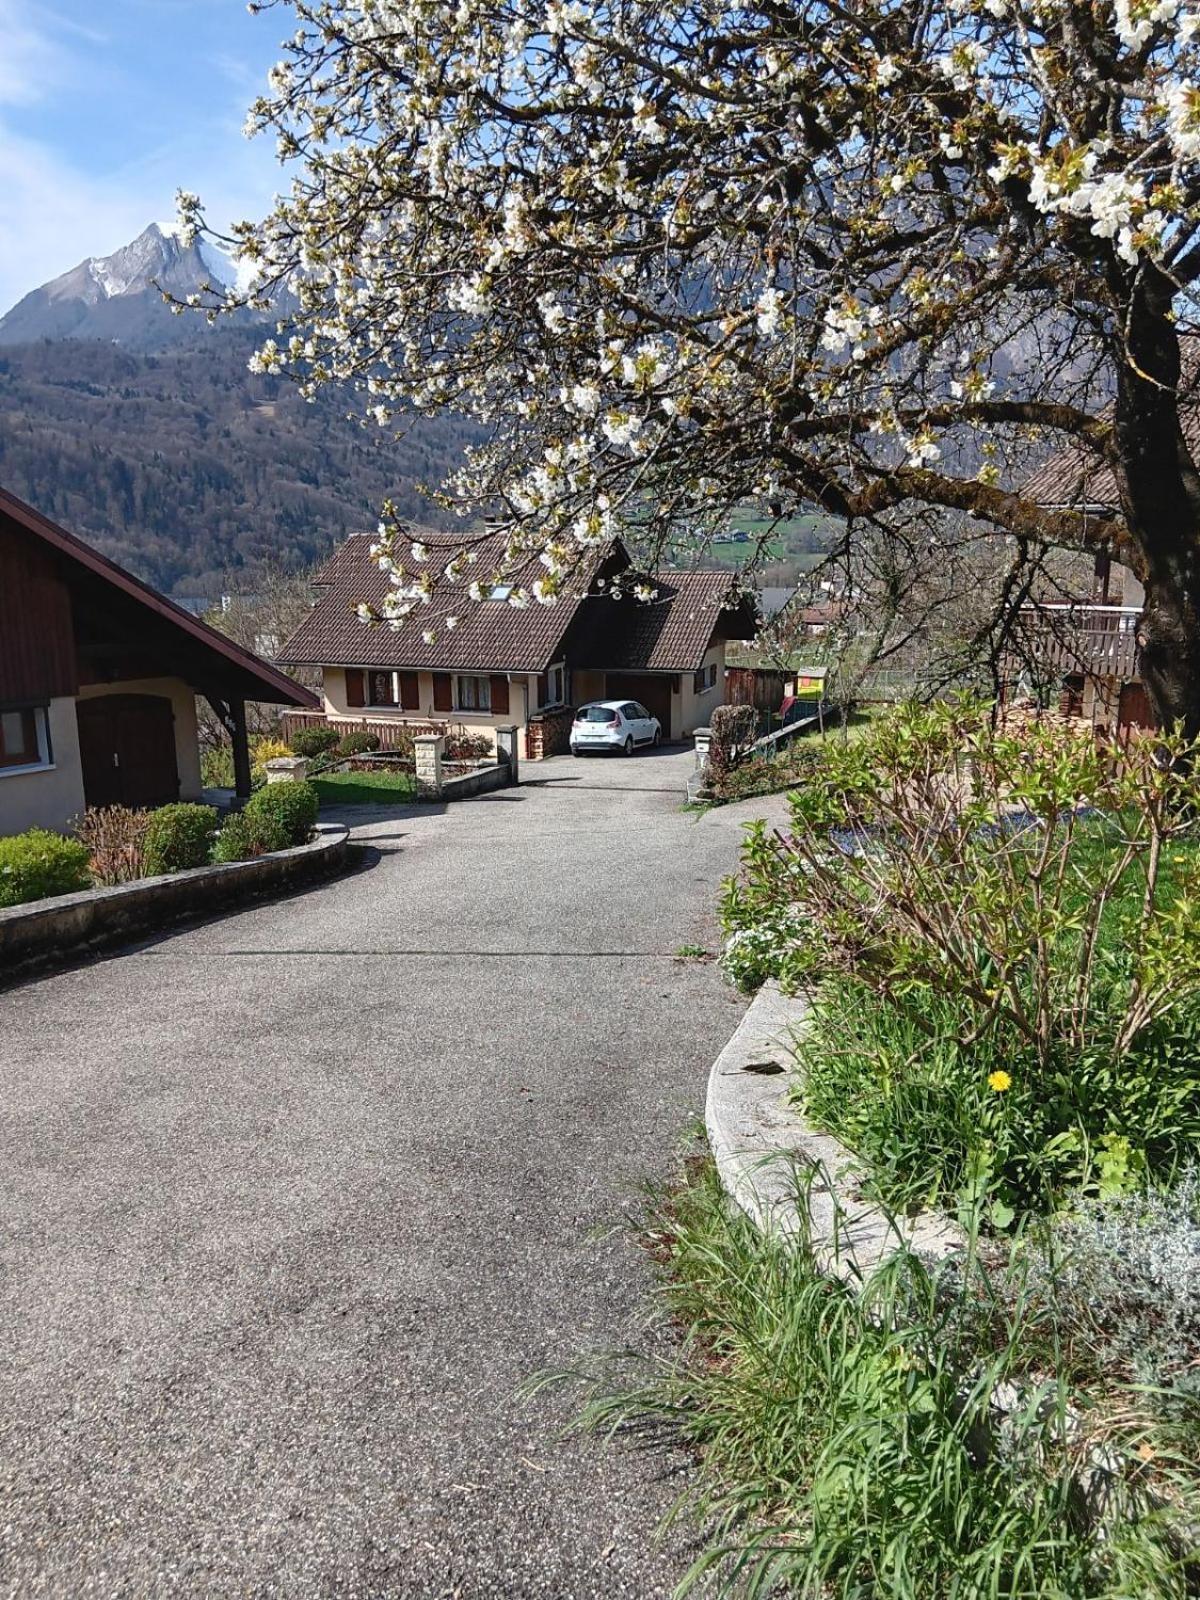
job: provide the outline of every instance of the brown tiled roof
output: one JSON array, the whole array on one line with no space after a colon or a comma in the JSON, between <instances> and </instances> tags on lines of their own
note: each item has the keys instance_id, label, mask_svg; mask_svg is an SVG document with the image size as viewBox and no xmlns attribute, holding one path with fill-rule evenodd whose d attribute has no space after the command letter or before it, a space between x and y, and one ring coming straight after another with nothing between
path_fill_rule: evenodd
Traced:
<instances>
[{"instance_id":1,"label":"brown tiled roof","mask_svg":"<svg viewBox=\"0 0 1200 1600\"><path fill-rule=\"evenodd\" d=\"M594 591L596 576L628 568L629 558L620 542L593 552L572 578L556 605L517 609L500 600L470 601L463 583L439 582L428 605L420 605L398 629L363 625L354 612L358 602L379 605L388 589L388 580L370 556L371 536L354 535L339 548L317 575L318 602L280 652L280 661L295 666L348 666L413 670L541 672L568 651L573 665L618 670L689 671L699 666L717 628L728 637L752 637L756 621L748 602L727 606L731 576L726 571L661 571L650 576L658 598L643 604L626 591L619 600ZM470 571L484 582L501 566L505 538L495 534L473 544L478 556ZM430 567L437 574L462 545L426 537ZM507 581L528 584L542 569L536 561ZM452 632L444 626L449 614L460 619ZM423 640L426 629L434 633L432 645Z\"/></svg>"},{"instance_id":2,"label":"brown tiled roof","mask_svg":"<svg viewBox=\"0 0 1200 1600\"><path fill-rule=\"evenodd\" d=\"M582 605L568 641L569 658L575 667L622 671L693 671L699 667L717 629L726 637L752 637L756 620L749 602L729 604L730 574L722 570L662 571L652 573L647 581L658 591L653 602L640 602L624 594L617 601L606 595L590 595Z\"/></svg>"},{"instance_id":3,"label":"brown tiled roof","mask_svg":"<svg viewBox=\"0 0 1200 1600\"><path fill-rule=\"evenodd\" d=\"M360 601L378 606L388 591L390 582L370 555L371 535L354 535L334 553L315 579L320 598L280 653L280 661L295 666L347 665L374 668L474 671L542 672L559 656L559 647L596 573L607 558L617 566L629 560L620 546L618 562L611 547L593 551L552 607L533 603L521 610L501 600L470 601L465 583L438 582L429 603L418 606L398 629L363 624L354 612ZM505 542L503 534L469 541L478 556L469 573L484 583L501 567ZM464 543L425 536L431 570L437 576ZM534 560L528 568L502 581L528 585L544 569ZM451 614L460 619L452 631L444 625ZM432 645L422 639L427 629L435 634Z\"/></svg>"}]
</instances>

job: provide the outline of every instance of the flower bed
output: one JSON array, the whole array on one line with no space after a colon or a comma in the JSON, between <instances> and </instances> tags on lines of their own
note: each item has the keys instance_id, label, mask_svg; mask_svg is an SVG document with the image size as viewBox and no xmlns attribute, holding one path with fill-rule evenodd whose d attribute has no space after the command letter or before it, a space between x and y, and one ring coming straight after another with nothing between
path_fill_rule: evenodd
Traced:
<instances>
[{"instance_id":1,"label":"flower bed","mask_svg":"<svg viewBox=\"0 0 1200 1600\"><path fill-rule=\"evenodd\" d=\"M771 976L811 995L812 1009L795 1041L793 1093L807 1120L852 1151L863 1194L903 1214L936 1205L960 1220L965 1245L936 1265L905 1246L860 1275L834 1272L809 1234L809 1190L797 1183L798 1237L759 1232L728 1200L707 1163L696 1163L646 1220L645 1237L664 1268L667 1305L687 1337L677 1361L598 1383L588 1421L657 1429L702 1454L692 1493L708 1542L684 1586L719 1573L762 1595L858 1594L865 1600L1000 1596L1176 1599L1196 1594L1200 1555L1200 948L1199 779L1167 736L1107 751L1089 733L1048 720L995 731L983 706L900 708L855 745L830 746L820 769L794 796L788 835L752 829L740 877L726 887L724 969L749 989Z\"/></svg>"}]
</instances>

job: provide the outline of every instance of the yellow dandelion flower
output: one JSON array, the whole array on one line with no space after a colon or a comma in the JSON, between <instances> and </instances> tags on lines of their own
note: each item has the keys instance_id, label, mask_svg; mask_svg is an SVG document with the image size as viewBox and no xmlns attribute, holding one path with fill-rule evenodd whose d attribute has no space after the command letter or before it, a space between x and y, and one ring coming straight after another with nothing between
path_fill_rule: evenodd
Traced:
<instances>
[{"instance_id":1,"label":"yellow dandelion flower","mask_svg":"<svg viewBox=\"0 0 1200 1600\"><path fill-rule=\"evenodd\" d=\"M997 1093L1003 1093L1011 1087L1012 1080L1010 1075L1005 1070L997 1070L989 1074L987 1081L990 1088Z\"/></svg>"}]
</instances>

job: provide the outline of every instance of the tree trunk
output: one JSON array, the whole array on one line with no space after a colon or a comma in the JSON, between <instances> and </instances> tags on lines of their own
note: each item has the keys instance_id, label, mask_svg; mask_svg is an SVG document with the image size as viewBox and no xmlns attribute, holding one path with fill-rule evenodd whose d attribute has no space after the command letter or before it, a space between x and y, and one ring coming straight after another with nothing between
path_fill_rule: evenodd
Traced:
<instances>
[{"instance_id":1,"label":"tree trunk","mask_svg":"<svg viewBox=\"0 0 1200 1600\"><path fill-rule=\"evenodd\" d=\"M1179 337L1169 314L1174 286L1146 271L1128 311L1126 353L1118 357L1115 426L1123 507L1128 528L1144 559L1140 576L1147 590L1139 640L1141 674L1160 725L1167 728L1179 725L1189 738L1200 736L1200 480L1180 423L1179 393L1181 370Z\"/></svg>"}]
</instances>

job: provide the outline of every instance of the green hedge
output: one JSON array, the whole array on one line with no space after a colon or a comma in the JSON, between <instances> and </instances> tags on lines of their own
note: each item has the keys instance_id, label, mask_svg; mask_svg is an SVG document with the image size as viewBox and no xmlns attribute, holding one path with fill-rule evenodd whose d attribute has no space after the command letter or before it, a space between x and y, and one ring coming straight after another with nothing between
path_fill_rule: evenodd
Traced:
<instances>
[{"instance_id":1,"label":"green hedge","mask_svg":"<svg viewBox=\"0 0 1200 1600\"><path fill-rule=\"evenodd\" d=\"M306 843L311 836L319 811L319 798L313 786L306 782L289 781L266 786L253 795L242 810L229 816L222 827L213 851L213 860L219 863L239 861Z\"/></svg>"},{"instance_id":2,"label":"green hedge","mask_svg":"<svg viewBox=\"0 0 1200 1600\"><path fill-rule=\"evenodd\" d=\"M243 814L255 825L267 829L277 824L285 838L283 844L267 846L273 849L303 844L310 838L319 813L319 797L312 785L303 781L288 781L268 785L253 795L244 807Z\"/></svg>"},{"instance_id":3,"label":"green hedge","mask_svg":"<svg viewBox=\"0 0 1200 1600\"><path fill-rule=\"evenodd\" d=\"M187 803L176 803L157 808L151 815L143 838L144 875L155 876L207 865L210 861L218 819L216 808L207 805Z\"/></svg>"},{"instance_id":4,"label":"green hedge","mask_svg":"<svg viewBox=\"0 0 1200 1600\"><path fill-rule=\"evenodd\" d=\"M52 896L66 894L90 887L89 850L79 841L66 838L44 829L34 828L22 834L0 838L0 907L12 906Z\"/></svg>"},{"instance_id":5,"label":"green hedge","mask_svg":"<svg viewBox=\"0 0 1200 1600\"><path fill-rule=\"evenodd\" d=\"M337 729L327 726L318 726L300 728L291 738L291 747L296 755L304 757L315 757L332 751L339 743L342 737Z\"/></svg>"}]
</instances>

